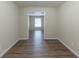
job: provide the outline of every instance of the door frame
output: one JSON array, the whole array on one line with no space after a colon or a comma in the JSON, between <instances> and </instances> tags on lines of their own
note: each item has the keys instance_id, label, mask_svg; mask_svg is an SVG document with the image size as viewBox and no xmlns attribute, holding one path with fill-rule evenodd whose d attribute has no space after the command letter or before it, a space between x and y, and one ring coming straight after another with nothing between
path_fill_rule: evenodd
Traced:
<instances>
[{"instance_id":1,"label":"door frame","mask_svg":"<svg viewBox=\"0 0 79 59\"><path fill-rule=\"evenodd\" d=\"M28 40L29 39L29 35L30 25L30 17L29 19L30 16L28 14L28 26L27 33L28 31L27 36ZM45 29L44 26L45 28L45 15L43 15L43 40L44 38L45 34L44 36Z\"/></svg>"}]
</instances>

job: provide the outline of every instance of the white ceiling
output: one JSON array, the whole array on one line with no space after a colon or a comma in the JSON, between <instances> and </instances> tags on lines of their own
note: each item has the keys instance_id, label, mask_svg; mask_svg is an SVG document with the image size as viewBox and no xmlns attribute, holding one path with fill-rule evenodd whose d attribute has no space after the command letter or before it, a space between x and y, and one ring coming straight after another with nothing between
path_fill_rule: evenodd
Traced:
<instances>
[{"instance_id":1,"label":"white ceiling","mask_svg":"<svg viewBox=\"0 0 79 59\"><path fill-rule=\"evenodd\" d=\"M18 6L23 7L57 7L65 1L17 1L15 2Z\"/></svg>"}]
</instances>

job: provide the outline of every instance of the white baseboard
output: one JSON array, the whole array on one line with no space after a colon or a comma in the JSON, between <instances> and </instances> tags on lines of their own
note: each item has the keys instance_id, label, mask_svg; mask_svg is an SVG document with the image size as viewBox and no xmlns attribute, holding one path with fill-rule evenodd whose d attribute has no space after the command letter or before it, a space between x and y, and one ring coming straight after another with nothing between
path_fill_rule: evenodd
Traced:
<instances>
[{"instance_id":1,"label":"white baseboard","mask_svg":"<svg viewBox=\"0 0 79 59\"><path fill-rule=\"evenodd\" d=\"M44 40L57 40L57 38L44 38Z\"/></svg>"},{"instance_id":2,"label":"white baseboard","mask_svg":"<svg viewBox=\"0 0 79 59\"><path fill-rule=\"evenodd\" d=\"M11 48L19 41L17 39L15 42L6 49L5 50L4 52L0 54L0 58Z\"/></svg>"},{"instance_id":3,"label":"white baseboard","mask_svg":"<svg viewBox=\"0 0 79 59\"><path fill-rule=\"evenodd\" d=\"M18 40L28 40L28 38L18 38Z\"/></svg>"},{"instance_id":4,"label":"white baseboard","mask_svg":"<svg viewBox=\"0 0 79 59\"><path fill-rule=\"evenodd\" d=\"M76 52L66 44L62 41L63 40L57 39L66 47L73 53L79 58L79 54Z\"/></svg>"}]
</instances>

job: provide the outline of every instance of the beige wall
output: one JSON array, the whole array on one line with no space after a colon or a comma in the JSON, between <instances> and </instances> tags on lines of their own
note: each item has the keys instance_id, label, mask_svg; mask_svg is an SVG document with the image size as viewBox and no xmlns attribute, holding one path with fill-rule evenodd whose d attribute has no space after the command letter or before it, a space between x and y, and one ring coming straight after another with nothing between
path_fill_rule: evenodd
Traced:
<instances>
[{"instance_id":1,"label":"beige wall","mask_svg":"<svg viewBox=\"0 0 79 59\"><path fill-rule=\"evenodd\" d=\"M28 14L27 16L28 11L44 11L45 13L45 17L44 22L45 20L44 27L45 31L44 29L45 32L43 33L45 34L44 37L47 38L56 38L56 9L54 8L41 8L27 7L23 7L19 9L20 11L19 25L19 38L27 38L28 40Z\"/></svg>"},{"instance_id":2,"label":"beige wall","mask_svg":"<svg viewBox=\"0 0 79 59\"><path fill-rule=\"evenodd\" d=\"M59 17L57 21L58 21L58 28L60 28L56 31L58 31L58 39L59 39L65 43L69 48L73 50L76 54L77 55L79 56L79 2L78 1L74 2L76 1L72 2L66 2L60 6L58 10L59 16L57 17Z\"/></svg>"},{"instance_id":3,"label":"beige wall","mask_svg":"<svg viewBox=\"0 0 79 59\"><path fill-rule=\"evenodd\" d=\"M17 21L18 17L17 19L18 16L17 11L18 13L17 8L17 7L14 3L10 2L1 2L0 0L0 57L14 44L17 40Z\"/></svg>"}]
</instances>

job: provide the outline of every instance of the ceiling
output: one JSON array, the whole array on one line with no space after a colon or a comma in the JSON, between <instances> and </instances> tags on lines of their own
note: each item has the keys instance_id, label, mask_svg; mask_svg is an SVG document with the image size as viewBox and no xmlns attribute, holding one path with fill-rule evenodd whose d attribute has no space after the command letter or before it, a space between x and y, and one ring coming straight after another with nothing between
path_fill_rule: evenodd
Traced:
<instances>
[{"instance_id":1,"label":"ceiling","mask_svg":"<svg viewBox=\"0 0 79 59\"><path fill-rule=\"evenodd\" d=\"M18 6L23 7L57 7L63 3L65 1L17 1L15 2Z\"/></svg>"}]
</instances>

